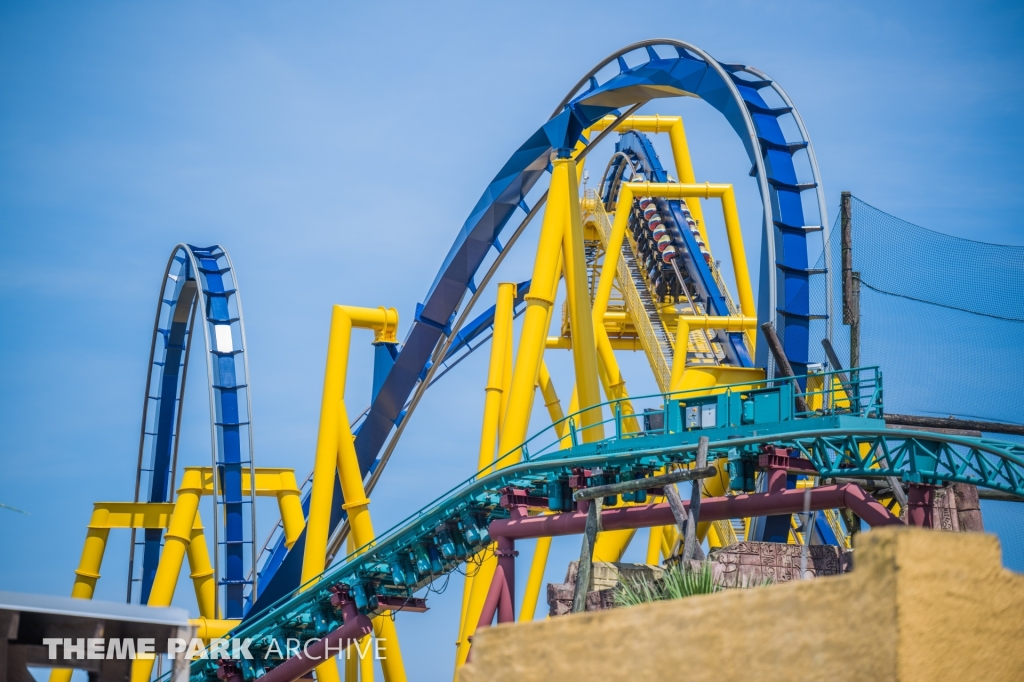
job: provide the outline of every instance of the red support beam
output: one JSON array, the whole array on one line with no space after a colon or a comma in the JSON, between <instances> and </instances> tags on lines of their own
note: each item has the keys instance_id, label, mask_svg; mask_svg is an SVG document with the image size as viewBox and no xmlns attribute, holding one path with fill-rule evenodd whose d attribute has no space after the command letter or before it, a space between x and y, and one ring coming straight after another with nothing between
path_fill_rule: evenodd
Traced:
<instances>
[{"instance_id":1,"label":"red support beam","mask_svg":"<svg viewBox=\"0 0 1024 682\"><path fill-rule=\"evenodd\" d=\"M497 546L495 552L497 559L498 567L502 574L506 585L502 599L499 603L498 614L498 623L515 622L514 608L515 598L515 557L519 554L515 549L515 544L513 539L500 536L497 540ZM507 602L505 598L507 593Z\"/></svg>"},{"instance_id":2,"label":"red support beam","mask_svg":"<svg viewBox=\"0 0 1024 682\"><path fill-rule=\"evenodd\" d=\"M358 641L373 631L372 622L368 617L360 613L352 601L346 600L340 602L344 624L329 633L322 639L296 655L284 661L259 678L261 682L292 682L310 673L316 666L343 651L352 643Z\"/></svg>"},{"instance_id":3,"label":"red support beam","mask_svg":"<svg viewBox=\"0 0 1024 682\"><path fill-rule=\"evenodd\" d=\"M496 612L499 623L514 622L514 614L511 590L503 567L499 562L492 579L477 628L491 627Z\"/></svg>"},{"instance_id":4,"label":"red support beam","mask_svg":"<svg viewBox=\"0 0 1024 682\"><path fill-rule=\"evenodd\" d=\"M911 484L908 491L908 500L907 519L909 525L927 528L933 528L933 516L934 486Z\"/></svg>"},{"instance_id":5,"label":"red support beam","mask_svg":"<svg viewBox=\"0 0 1024 682\"><path fill-rule=\"evenodd\" d=\"M700 506L700 520L707 521L804 512L805 489L787 489L779 491L703 499ZM493 521L489 527L490 535L497 540L506 538L510 540L580 534L585 531L586 512L567 512L559 514L525 517L514 514L510 519ZM901 520L854 483L813 488L810 494L810 511L848 507L871 526L902 524ZM670 525L674 523L674 517L668 503L613 508L602 511L601 528L606 531ZM689 501L683 503L688 510Z\"/></svg>"}]
</instances>

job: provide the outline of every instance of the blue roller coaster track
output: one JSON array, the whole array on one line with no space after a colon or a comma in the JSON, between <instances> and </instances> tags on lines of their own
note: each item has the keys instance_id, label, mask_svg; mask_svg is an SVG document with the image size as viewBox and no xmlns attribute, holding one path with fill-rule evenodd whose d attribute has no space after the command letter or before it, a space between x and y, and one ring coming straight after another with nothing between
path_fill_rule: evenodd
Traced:
<instances>
[{"instance_id":1,"label":"blue roller coaster track","mask_svg":"<svg viewBox=\"0 0 1024 682\"><path fill-rule=\"evenodd\" d=\"M820 177L810 138L789 96L770 77L748 66L720 63L696 46L667 38L637 42L605 58L583 77L556 108L552 116L515 151L487 187L458 234L417 313L404 343L387 365L369 409L356 434L355 446L362 472L371 476L366 488L372 489L403 431L403 427L457 335L466 316L505 254L542 206L546 194L531 207L525 202L529 192L548 170L551 151L574 149L585 130L608 114L619 115L654 99L687 95L703 99L724 115L744 145L764 209L758 311L759 320L773 320L796 375L805 375L810 356L810 322L827 316L829 311L811 310L809 278L826 273L810 269L808 235L819 231L826 240L828 224ZM298 586L305 535L286 553L261 569L259 596L246 616L251 618ZM806 225L802 195L813 188L817 205L817 224ZM343 496L336 482L331 527L336 530L344 523ZM755 365L767 367L771 377L774 369L764 343L758 343ZM802 183L797 178L798 155L805 153L811 181ZM792 117L800 139L787 140L779 121ZM526 215L502 244L501 238L517 210ZM619 71L601 83L597 76L614 63ZM499 253L483 276L478 278L492 248ZM771 106L765 95L782 105Z\"/></svg>"},{"instance_id":2,"label":"blue roller coaster track","mask_svg":"<svg viewBox=\"0 0 1024 682\"><path fill-rule=\"evenodd\" d=\"M242 305L235 273L228 253L220 246L202 247L180 244L174 248L166 269L154 324L144 402L134 501L169 502L173 494L189 356L197 317L202 323L210 406L211 448L215 495L213 527L215 582L224 593L222 613L224 618L242 618L244 589L248 585L247 566L255 565L253 534L255 527L255 506L252 496L243 496L243 476L254 476L251 395ZM132 601L134 582L140 582L139 601L147 603L159 560L162 530L149 528L144 532L141 571L135 572L136 531L132 530L129 564L128 601Z\"/></svg>"}]
</instances>

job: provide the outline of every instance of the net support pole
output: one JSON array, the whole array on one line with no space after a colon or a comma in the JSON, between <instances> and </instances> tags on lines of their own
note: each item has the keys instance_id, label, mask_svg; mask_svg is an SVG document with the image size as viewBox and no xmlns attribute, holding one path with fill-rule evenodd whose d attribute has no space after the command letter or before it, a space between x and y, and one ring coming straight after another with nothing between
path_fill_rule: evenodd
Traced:
<instances>
[{"instance_id":1,"label":"net support pole","mask_svg":"<svg viewBox=\"0 0 1024 682\"><path fill-rule=\"evenodd\" d=\"M841 195L841 259L843 323L849 325L850 341L850 361L848 366L852 369L860 366L860 314L859 305L860 283L860 273L853 271L852 219L852 194L848 191L843 191Z\"/></svg>"},{"instance_id":2,"label":"net support pole","mask_svg":"<svg viewBox=\"0 0 1024 682\"><path fill-rule=\"evenodd\" d=\"M852 218L851 195L850 191L842 191L841 196L841 260L842 294L843 324L850 325L852 316L851 302L853 285L852 280Z\"/></svg>"}]
</instances>

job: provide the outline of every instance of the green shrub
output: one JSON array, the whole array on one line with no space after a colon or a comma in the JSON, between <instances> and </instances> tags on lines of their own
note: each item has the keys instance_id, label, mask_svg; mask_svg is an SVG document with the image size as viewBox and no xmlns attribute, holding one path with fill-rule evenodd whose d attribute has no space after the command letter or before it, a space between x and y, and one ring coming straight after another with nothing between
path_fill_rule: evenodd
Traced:
<instances>
[{"instance_id":1,"label":"green shrub","mask_svg":"<svg viewBox=\"0 0 1024 682\"><path fill-rule=\"evenodd\" d=\"M681 562L673 564L667 568L662 578L653 581L646 578L624 580L616 589L614 597L616 606L622 607L665 600L678 599L695 595L710 594L726 589L715 584L713 576L713 563L709 561L702 561L697 569ZM766 586L773 582L767 578L757 584L743 585L741 588Z\"/></svg>"}]
</instances>

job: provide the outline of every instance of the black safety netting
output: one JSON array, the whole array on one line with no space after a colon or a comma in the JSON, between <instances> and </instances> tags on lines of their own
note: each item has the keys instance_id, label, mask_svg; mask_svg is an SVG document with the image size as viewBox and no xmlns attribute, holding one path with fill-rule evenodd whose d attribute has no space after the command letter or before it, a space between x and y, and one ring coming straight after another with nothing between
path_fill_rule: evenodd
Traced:
<instances>
[{"instance_id":1,"label":"black safety netting","mask_svg":"<svg viewBox=\"0 0 1024 682\"><path fill-rule=\"evenodd\" d=\"M885 411L889 413L960 418L1019 424L1024 422L1024 247L990 244L929 230L890 215L854 197L852 201L852 268L860 277L860 366L880 366L883 378ZM827 365L825 353L817 341L828 334L842 364L849 364L850 328L843 324L840 217L836 219L816 269L828 268L828 275L811 277L811 311L828 317L811 321L811 361ZM1024 503L983 501L985 528L1000 535L1006 565L1024 572ZM1024 440L1000 434L990 436L1005 440Z\"/></svg>"}]
</instances>

